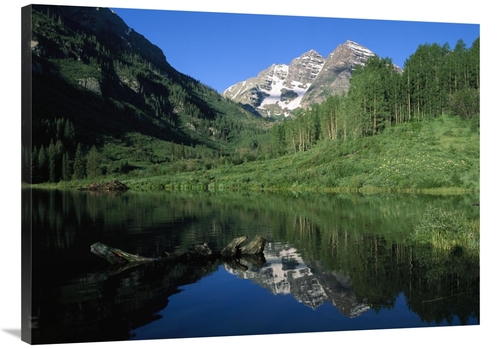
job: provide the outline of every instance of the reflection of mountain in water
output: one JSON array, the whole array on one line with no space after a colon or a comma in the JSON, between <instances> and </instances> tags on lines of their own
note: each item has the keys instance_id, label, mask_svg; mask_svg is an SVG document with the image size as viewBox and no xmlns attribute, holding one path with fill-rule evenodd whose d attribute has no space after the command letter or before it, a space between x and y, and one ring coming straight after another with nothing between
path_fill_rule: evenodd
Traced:
<instances>
[{"instance_id":1,"label":"reflection of mountain in water","mask_svg":"<svg viewBox=\"0 0 500 349\"><path fill-rule=\"evenodd\" d=\"M329 301L344 315L353 318L367 311L370 307L364 303L359 303L353 290L349 277L340 273L325 270L319 262L311 262L306 264L295 248L285 243L277 242L271 242L266 247L264 251L266 262L262 268L258 269L253 268L246 271L235 269L225 265L227 271L241 278L250 279L267 289L274 295L285 295L290 294L298 301L314 309Z\"/></svg>"}]
</instances>

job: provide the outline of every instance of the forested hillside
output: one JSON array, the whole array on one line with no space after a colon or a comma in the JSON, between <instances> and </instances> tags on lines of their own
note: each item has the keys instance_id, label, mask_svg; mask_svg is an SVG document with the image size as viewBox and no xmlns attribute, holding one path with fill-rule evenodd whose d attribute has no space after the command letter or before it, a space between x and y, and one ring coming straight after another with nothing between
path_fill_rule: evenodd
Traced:
<instances>
[{"instance_id":1,"label":"forested hillside","mask_svg":"<svg viewBox=\"0 0 500 349\"><path fill-rule=\"evenodd\" d=\"M34 5L32 15L31 49L32 54L33 142L32 149L23 149L24 180L36 182L55 182L125 173L154 164L192 158L213 159L230 152L243 141L242 135L259 135L268 128L263 120L249 113L233 102L222 97L213 89L179 72L169 65L160 49L125 24L119 17L107 9ZM92 171L79 166L88 160ZM32 153L31 172L29 157Z\"/></svg>"},{"instance_id":2,"label":"forested hillside","mask_svg":"<svg viewBox=\"0 0 500 349\"><path fill-rule=\"evenodd\" d=\"M479 94L480 90L479 59L479 37L468 50L460 39L452 51L448 45L427 44L419 46L414 54L407 59L402 73L396 72L390 58L370 57L364 67L354 70L348 95L332 95L323 103L297 113L298 117L291 121L275 125L272 131L275 148L283 151L306 151L322 140L339 140L346 141L377 134L382 130L398 124L431 119L441 115L450 114L465 119L479 118Z\"/></svg>"}]
</instances>

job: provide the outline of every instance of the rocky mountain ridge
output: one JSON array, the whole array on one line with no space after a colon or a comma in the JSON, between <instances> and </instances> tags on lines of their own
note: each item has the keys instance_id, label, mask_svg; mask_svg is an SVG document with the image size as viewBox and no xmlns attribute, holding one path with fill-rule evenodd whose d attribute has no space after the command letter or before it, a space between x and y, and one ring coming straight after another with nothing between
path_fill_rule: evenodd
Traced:
<instances>
[{"instance_id":1,"label":"rocky mountain ridge","mask_svg":"<svg viewBox=\"0 0 500 349\"><path fill-rule=\"evenodd\" d=\"M367 59L375 55L371 50L348 39L344 44L340 45L325 58L315 51L311 50L292 60L289 65L285 64L274 65L260 72L257 76L238 83L225 90L222 95L247 107L259 111L262 115L271 117L284 116L290 116L292 111L300 107L306 107L323 101L328 95L346 92L349 87L349 80L357 64L363 66Z\"/></svg>"}]
</instances>

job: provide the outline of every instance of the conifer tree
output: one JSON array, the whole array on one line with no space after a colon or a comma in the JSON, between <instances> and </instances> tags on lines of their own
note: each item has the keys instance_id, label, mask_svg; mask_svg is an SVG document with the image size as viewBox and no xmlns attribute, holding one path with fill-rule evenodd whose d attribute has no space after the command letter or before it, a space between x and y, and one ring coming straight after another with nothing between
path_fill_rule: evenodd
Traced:
<instances>
[{"instance_id":1,"label":"conifer tree","mask_svg":"<svg viewBox=\"0 0 500 349\"><path fill-rule=\"evenodd\" d=\"M64 128L64 134L63 138L68 143L66 144L73 145L74 140L75 136L75 130L73 125L70 121L66 119L65 121Z\"/></svg>"},{"instance_id":2,"label":"conifer tree","mask_svg":"<svg viewBox=\"0 0 500 349\"><path fill-rule=\"evenodd\" d=\"M75 155L75 157L73 165L73 179L81 179L85 178L85 170L84 157L82 151L82 144L78 143Z\"/></svg>"},{"instance_id":3,"label":"conifer tree","mask_svg":"<svg viewBox=\"0 0 500 349\"><path fill-rule=\"evenodd\" d=\"M70 164L69 153L67 152L65 152L62 157L62 166L61 164L62 172L62 176L61 176L63 181L67 181L71 180L71 169Z\"/></svg>"},{"instance_id":4,"label":"conifer tree","mask_svg":"<svg viewBox=\"0 0 500 349\"><path fill-rule=\"evenodd\" d=\"M100 167L100 155L95 145L93 145L87 155L86 168L87 178L92 179L96 178L97 177L101 174Z\"/></svg>"},{"instance_id":5,"label":"conifer tree","mask_svg":"<svg viewBox=\"0 0 500 349\"><path fill-rule=\"evenodd\" d=\"M42 144L38 152L37 163L39 179L40 182L45 182L48 178L48 159L46 149Z\"/></svg>"}]
</instances>

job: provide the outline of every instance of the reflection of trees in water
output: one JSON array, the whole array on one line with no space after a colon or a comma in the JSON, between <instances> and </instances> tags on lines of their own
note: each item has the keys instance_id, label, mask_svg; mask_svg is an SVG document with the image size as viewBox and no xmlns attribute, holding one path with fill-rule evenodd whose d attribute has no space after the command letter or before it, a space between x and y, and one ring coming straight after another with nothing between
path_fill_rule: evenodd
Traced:
<instances>
[{"instance_id":1,"label":"reflection of trees in water","mask_svg":"<svg viewBox=\"0 0 500 349\"><path fill-rule=\"evenodd\" d=\"M412 273L410 282L399 285L393 282L398 276L390 275L404 264L399 264L391 271L380 266L401 257L404 253L395 246L389 251L381 251L379 247L368 250L376 250L381 260L378 265L366 269L366 273L354 271L344 273L333 271L318 261L304 262L296 249L289 245L274 242L266 251L266 263L260 268L247 262L248 269L232 263L225 266L232 273L254 280L274 293L291 294L300 302L315 309L325 302L330 302L343 314L352 318L360 315L370 308L378 309L391 308L398 293L404 292L409 308L420 316L423 321L440 323L445 321L449 322L457 315L464 324L470 317L478 317L477 275L469 277L469 283L457 270L439 275L439 280L429 280L426 276L432 269L432 265L421 265L413 258L411 269L404 271ZM38 320L33 339L38 343L127 339L131 330L154 321L159 311L167 306L169 297L180 291L179 287L195 282L217 270L220 260L205 263L168 265L148 264L134 267L123 271L111 268L83 276L82 282L64 285L41 304L36 305ZM414 258L417 253L408 247L405 256ZM444 268L458 261L441 259ZM364 279L369 273L375 273L372 278Z\"/></svg>"},{"instance_id":2,"label":"reflection of trees in water","mask_svg":"<svg viewBox=\"0 0 500 349\"><path fill-rule=\"evenodd\" d=\"M409 308L425 322L447 323L455 315L462 323L479 318L479 261L475 258L455 253L438 255L432 251L410 245L406 238L430 200L442 207L470 207L468 203L477 201L472 198L452 197L359 196L321 195L304 197L224 194L220 195L188 193L156 194L126 193L115 198L71 191L39 191L31 209L23 208L23 220L32 218L36 231L33 235L34 249L34 289L41 293L34 295L49 300L34 307L35 313L39 312L39 327L55 329L62 324L76 327L69 334L79 340L110 340L104 333L110 333L124 339L128 328L153 320L155 312L166 306L168 296L177 290L173 282L191 282L179 276L167 275L162 271L142 267L104 281L90 280L90 270L96 266L89 252L90 245L97 241L150 257L206 241L213 250L218 250L236 236L263 233L272 241L285 242L296 251L302 262L291 256L280 259L290 276L305 264L311 274L303 273L304 279L292 278L279 286L297 290L304 286L303 300L315 306L325 300L332 302L344 314L359 314L368 306L376 310L392 308L398 295L404 293ZM193 279L202 277L212 269L190 270ZM73 282L74 275L83 275L80 283ZM94 339L84 338L85 331L93 333ZM41 341L50 339L39 331ZM109 318L122 325L113 327ZM80 320L88 324L77 329Z\"/></svg>"},{"instance_id":3,"label":"reflection of trees in water","mask_svg":"<svg viewBox=\"0 0 500 349\"><path fill-rule=\"evenodd\" d=\"M459 319L461 324L466 324L470 317L479 320L479 261L478 256L452 251L440 251L424 246L420 246L413 249L413 266L410 286L404 290L408 305L411 310L419 315L421 320L428 323L434 322L439 323L450 323L454 315Z\"/></svg>"},{"instance_id":4,"label":"reflection of trees in water","mask_svg":"<svg viewBox=\"0 0 500 349\"><path fill-rule=\"evenodd\" d=\"M167 267L161 264L148 264L137 266L121 272L113 267L95 273L84 275L80 283L73 283L62 286L49 295L44 295L44 300L40 303L36 294L34 298L34 314L37 318L37 326L33 333L33 343L51 343L78 342L120 340L131 338L129 334L131 330L149 323L158 318L157 313L168 305L168 297L181 291L180 286L194 283L218 269L219 261L200 264L180 264Z\"/></svg>"},{"instance_id":5,"label":"reflection of trees in water","mask_svg":"<svg viewBox=\"0 0 500 349\"><path fill-rule=\"evenodd\" d=\"M401 241L401 238L416 221L429 201L437 202L441 207L467 206L469 202L476 202L475 198L463 197L439 197L392 195L361 196L357 195L306 195L297 197L290 195L271 195L259 194L245 195L230 193L224 194L196 193L138 193L128 192L115 197L98 193L90 193L73 190L64 191L52 190L34 190L33 211L31 215L35 221L34 225L42 226L48 230L69 233L92 230L101 232L101 235L115 234L114 230L120 230L120 235L135 235L141 230L152 230L161 223L163 228L169 225L176 228L168 232L173 241L167 248L185 247L211 238L212 243L223 246L236 236L245 235L254 236L256 231L267 230L268 234L287 238L287 231L291 227L305 236L319 233L317 227L321 227L321 234L342 234L346 231L358 234L376 233L382 235L391 234L391 240ZM53 239L52 244L60 243L60 239ZM65 242L66 247L71 244L70 240Z\"/></svg>"},{"instance_id":6,"label":"reflection of trees in water","mask_svg":"<svg viewBox=\"0 0 500 349\"><path fill-rule=\"evenodd\" d=\"M418 314L422 321L429 323L450 323L455 315L463 324L472 319L479 320L479 259L475 256L470 256L456 251L439 253L426 247L413 246L407 237L419 215L411 215L409 211L424 212L425 204L417 201L411 206L405 204L403 210L399 204L394 211L390 203L371 205L366 201L359 207L351 206L352 202L343 200L340 206L332 205L330 215L322 216L316 211L312 214L293 214L281 222L282 227L273 234L276 240L286 241L297 248L306 264L311 265L320 261L322 266L327 270L348 275L359 304L367 304L376 311L393 308L397 297L403 292L410 309ZM448 199L435 201L443 207L464 207L472 217L476 214L466 205L457 205L461 202L456 198ZM401 218L392 217L393 212L398 212ZM353 218L353 212L359 212L359 218ZM392 219L382 219L384 215L389 215ZM376 211L383 212L379 216Z\"/></svg>"}]
</instances>

